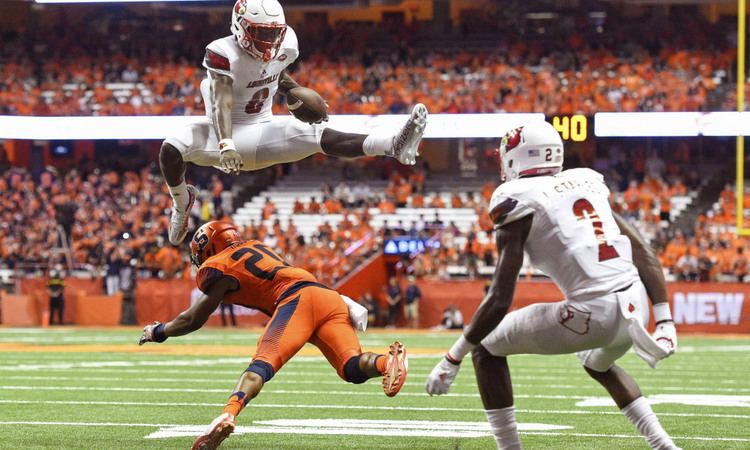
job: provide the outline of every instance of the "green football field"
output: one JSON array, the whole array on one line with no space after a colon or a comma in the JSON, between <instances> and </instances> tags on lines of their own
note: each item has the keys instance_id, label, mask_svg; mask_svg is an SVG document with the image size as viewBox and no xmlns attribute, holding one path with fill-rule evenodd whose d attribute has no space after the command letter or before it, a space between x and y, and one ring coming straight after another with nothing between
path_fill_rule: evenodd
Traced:
<instances>
[{"instance_id":1,"label":"green football field","mask_svg":"<svg viewBox=\"0 0 750 450\"><path fill-rule=\"evenodd\" d=\"M161 449L189 447L197 434L218 414L254 349L258 331L206 330L159 344L137 347L138 329L0 329L0 448ZM383 349L398 336L410 352L408 382L396 398L384 397L378 379L362 385L345 384L314 348L306 348L281 371L239 417L237 431L221 448L298 449L317 448L402 449L494 449L475 384L471 363L466 361L449 396L430 397L424 393L424 380L433 366L453 341L456 334L431 332L414 333L392 330L361 335L364 349ZM635 376L666 429L684 449L750 449L750 339L706 338L685 336L680 339L679 353L652 370L631 352L620 363ZM510 358L521 438L526 449L646 449L646 443L606 396L606 392L584 374L573 355L552 357L518 356Z\"/></svg>"}]
</instances>

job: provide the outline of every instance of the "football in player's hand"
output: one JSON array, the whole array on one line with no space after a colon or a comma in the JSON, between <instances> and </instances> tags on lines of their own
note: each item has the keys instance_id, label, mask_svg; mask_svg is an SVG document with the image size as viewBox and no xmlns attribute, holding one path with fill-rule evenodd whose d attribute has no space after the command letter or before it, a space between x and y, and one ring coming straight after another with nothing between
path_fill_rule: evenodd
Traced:
<instances>
[{"instance_id":1,"label":"football in player's hand","mask_svg":"<svg viewBox=\"0 0 750 450\"><path fill-rule=\"evenodd\" d=\"M311 89L303 87L296 87L287 92L287 102L289 110L298 120L311 124L316 123L320 123L328 120L328 116L327 112L328 106L324 99L318 93Z\"/></svg>"}]
</instances>

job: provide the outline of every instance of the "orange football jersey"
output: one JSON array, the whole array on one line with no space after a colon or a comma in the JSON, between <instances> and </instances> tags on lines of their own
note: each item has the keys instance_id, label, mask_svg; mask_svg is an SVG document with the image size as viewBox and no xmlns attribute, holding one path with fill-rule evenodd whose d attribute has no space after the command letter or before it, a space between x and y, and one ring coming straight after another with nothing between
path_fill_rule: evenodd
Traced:
<instances>
[{"instance_id":1,"label":"orange football jersey","mask_svg":"<svg viewBox=\"0 0 750 450\"><path fill-rule=\"evenodd\" d=\"M229 304L237 304L262 311L268 315L272 315L280 298L284 292L298 282L308 282L317 283L316 278L306 270L291 266L284 261L282 257L261 242L254 240L250 240L238 245L232 246L209 258L201 266L195 279L200 290L206 293L214 282L224 277L229 277L237 281L237 289L229 291L225 296L223 302Z\"/></svg>"}]
</instances>

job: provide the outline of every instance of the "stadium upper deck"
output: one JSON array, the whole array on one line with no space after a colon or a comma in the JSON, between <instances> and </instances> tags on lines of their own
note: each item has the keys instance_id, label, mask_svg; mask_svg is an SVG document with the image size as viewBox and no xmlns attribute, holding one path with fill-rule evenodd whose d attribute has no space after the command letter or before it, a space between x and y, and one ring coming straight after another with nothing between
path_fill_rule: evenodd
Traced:
<instances>
[{"instance_id":1,"label":"stadium upper deck","mask_svg":"<svg viewBox=\"0 0 750 450\"><path fill-rule=\"evenodd\" d=\"M377 23L342 22L333 24L304 17L290 23L301 37L301 61L294 69L294 76L323 95L330 102L332 113L403 113L413 102L424 102L433 113L504 112L543 112L547 114L592 114L598 111L697 111L732 107L732 66L735 59L734 45L722 22L710 23L692 8L673 9L669 15L649 14L632 18L612 7L604 8L606 18L593 19L587 9L566 16L565 20L534 21L523 9L509 8L495 14L480 15L469 9L452 31L438 31L427 23L390 19ZM6 27L0 57L0 114L23 115L187 115L204 113L198 87L204 73L200 66L205 44L226 34L227 14L209 11L171 10L147 11L113 8L96 8L79 17L74 11L45 8L29 13L39 26L26 29ZM276 112L286 113L283 101L278 100Z\"/></svg>"}]
</instances>

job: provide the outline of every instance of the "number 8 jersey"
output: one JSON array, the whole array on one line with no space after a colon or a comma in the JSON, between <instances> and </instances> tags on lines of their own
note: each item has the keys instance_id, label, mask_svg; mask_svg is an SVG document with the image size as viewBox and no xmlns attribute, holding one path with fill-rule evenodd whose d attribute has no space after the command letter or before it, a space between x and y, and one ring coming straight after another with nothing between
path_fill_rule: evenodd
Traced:
<instances>
[{"instance_id":1,"label":"number 8 jersey","mask_svg":"<svg viewBox=\"0 0 750 450\"><path fill-rule=\"evenodd\" d=\"M525 250L533 266L541 270L553 280L569 300L587 300L611 293L628 286L638 279L638 273L632 261L631 241L619 231L609 204L609 190L604 183L602 175L590 169L570 169L553 176L522 178L504 183L494 191L490 204L490 214L497 228L533 214L532 224L525 245Z\"/></svg>"},{"instance_id":2,"label":"number 8 jersey","mask_svg":"<svg viewBox=\"0 0 750 450\"><path fill-rule=\"evenodd\" d=\"M273 98L277 91L279 78L282 72L299 57L297 37L292 28L287 26L286 34L276 57L268 62L264 62L251 56L237 45L234 36L228 36L211 42L206 48L203 66L209 71L232 78L233 84L232 122L240 124L253 124L271 120ZM201 90L207 113L210 118L212 109L209 78L202 80Z\"/></svg>"}]
</instances>

